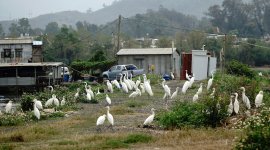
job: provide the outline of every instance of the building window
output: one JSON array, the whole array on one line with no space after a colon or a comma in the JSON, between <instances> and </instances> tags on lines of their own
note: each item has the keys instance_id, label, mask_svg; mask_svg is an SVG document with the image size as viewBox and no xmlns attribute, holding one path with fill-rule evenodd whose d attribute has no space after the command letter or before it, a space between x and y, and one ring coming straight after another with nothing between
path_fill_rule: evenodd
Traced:
<instances>
[{"instance_id":1,"label":"building window","mask_svg":"<svg viewBox=\"0 0 270 150\"><path fill-rule=\"evenodd\" d=\"M11 58L11 49L4 49L4 53L3 58Z\"/></svg>"},{"instance_id":2,"label":"building window","mask_svg":"<svg viewBox=\"0 0 270 150\"><path fill-rule=\"evenodd\" d=\"M15 49L15 57L18 58L22 58L22 49Z\"/></svg>"}]
</instances>

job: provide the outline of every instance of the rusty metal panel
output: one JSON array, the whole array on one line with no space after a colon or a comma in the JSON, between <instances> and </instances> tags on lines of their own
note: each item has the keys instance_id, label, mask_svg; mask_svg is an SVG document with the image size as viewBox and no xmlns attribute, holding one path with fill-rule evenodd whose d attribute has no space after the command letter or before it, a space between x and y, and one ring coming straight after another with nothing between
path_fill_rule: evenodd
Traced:
<instances>
[{"instance_id":1,"label":"rusty metal panel","mask_svg":"<svg viewBox=\"0 0 270 150\"><path fill-rule=\"evenodd\" d=\"M192 58L192 54L190 53L182 53L181 56L182 57L181 60L182 61L181 64L181 75L180 80L186 80L185 73L186 75L186 71L184 70L187 70L188 74L191 74Z\"/></svg>"}]
</instances>

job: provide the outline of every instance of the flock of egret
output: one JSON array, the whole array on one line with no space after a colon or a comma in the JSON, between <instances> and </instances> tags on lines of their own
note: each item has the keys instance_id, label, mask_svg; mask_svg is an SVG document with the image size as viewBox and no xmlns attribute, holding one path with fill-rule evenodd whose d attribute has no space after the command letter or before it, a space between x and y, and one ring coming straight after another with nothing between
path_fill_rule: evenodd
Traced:
<instances>
[{"instance_id":1,"label":"flock of egret","mask_svg":"<svg viewBox=\"0 0 270 150\"><path fill-rule=\"evenodd\" d=\"M147 93L149 97L154 95L150 82L150 81L144 73L142 82L140 77L138 77L137 81L133 81L132 78L128 78L127 74L123 75L122 73L120 76L120 81L114 80L112 81L106 80L107 90L105 99L107 103L107 114L104 114L98 117L96 124L98 128L103 125L106 119L106 117L109 122L112 129L113 128L114 122L113 115L109 112L112 105L112 101L109 94L114 92L114 86L122 91L122 92L127 94L131 92L128 97L131 98L135 98L142 95L143 93ZM164 94L163 99L166 99L166 107L167 109L167 99L174 99L178 96L179 87L176 87L176 89L171 95L171 88L166 84L166 80L163 79L161 86L164 90ZM239 112L239 108L238 93L234 93L230 98L230 102L227 111L230 116L234 111L237 115ZM52 97L46 101L45 106L46 107L54 106L56 109L60 105L62 106L66 104L65 96L64 95L60 103L55 94L52 94ZM186 76L187 82L186 80L182 88L182 94L186 94L187 90L192 87L195 80L195 75L192 76L188 74L186 69ZM86 99L90 101L95 98L95 95L101 94L99 88L95 94L92 90L90 85L87 85L87 82L83 82L85 85ZM40 112L43 108L41 101L34 99L34 114L38 120L40 118ZM245 92L245 88L241 86L242 94L242 100L245 105L246 109L251 109L250 101ZM262 106L263 96L263 91L260 91L258 95L256 96L255 100L255 104L256 108ZM193 97L192 101L194 102L198 101L199 97L203 91L203 83L201 83L199 88ZM155 115L154 108L151 109L152 114L144 121L143 125L149 125L153 120ZM214 78L214 74L212 71L212 77L208 81L206 88L208 92L212 86ZM12 101L9 101L5 108L6 113L11 113L12 107ZM79 98L81 89L77 87L77 91L74 96L75 100ZM214 98L215 92L215 88L211 88L213 89L210 97ZM49 86L51 93L54 90L52 86ZM171 78L174 79L173 73L171 73Z\"/></svg>"}]
</instances>

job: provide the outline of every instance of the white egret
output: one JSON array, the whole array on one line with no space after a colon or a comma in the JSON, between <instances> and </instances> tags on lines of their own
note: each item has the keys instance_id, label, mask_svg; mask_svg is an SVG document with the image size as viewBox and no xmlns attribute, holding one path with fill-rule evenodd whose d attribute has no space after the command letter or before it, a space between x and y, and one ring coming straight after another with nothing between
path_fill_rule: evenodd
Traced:
<instances>
[{"instance_id":1,"label":"white egret","mask_svg":"<svg viewBox=\"0 0 270 150\"><path fill-rule=\"evenodd\" d=\"M251 107L249 98L246 96L245 92L245 88L243 87L239 88L243 90L242 93L242 100L245 105L246 105L247 109L250 109Z\"/></svg>"},{"instance_id":2,"label":"white egret","mask_svg":"<svg viewBox=\"0 0 270 150\"><path fill-rule=\"evenodd\" d=\"M120 83L122 87L122 90L126 93L128 93L128 88L125 82L122 82L123 74L121 74L120 79Z\"/></svg>"},{"instance_id":3,"label":"white egret","mask_svg":"<svg viewBox=\"0 0 270 150\"><path fill-rule=\"evenodd\" d=\"M34 103L34 114L39 121L40 118L40 112L37 107L36 103Z\"/></svg>"},{"instance_id":4,"label":"white egret","mask_svg":"<svg viewBox=\"0 0 270 150\"><path fill-rule=\"evenodd\" d=\"M172 80L176 79L175 78L173 72L171 72L170 75Z\"/></svg>"},{"instance_id":5,"label":"white egret","mask_svg":"<svg viewBox=\"0 0 270 150\"><path fill-rule=\"evenodd\" d=\"M45 103L45 107L51 106L53 103L53 98L48 99Z\"/></svg>"},{"instance_id":6,"label":"white egret","mask_svg":"<svg viewBox=\"0 0 270 150\"><path fill-rule=\"evenodd\" d=\"M132 88L128 79L128 74L126 73L123 79L124 82L127 86L129 90L132 90Z\"/></svg>"},{"instance_id":7,"label":"white egret","mask_svg":"<svg viewBox=\"0 0 270 150\"><path fill-rule=\"evenodd\" d=\"M109 96L108 95L107 93L106 96L106 100L109 106L110 104L111 106L111 100Z\"/></svg>"},{"instance_id":8,"label":"white egret","mask_svg":"<svg viewBox=\"0 0 270 150\"><path fill-rule=\"evenodd\" d=\"M132 92L129 96L129 98L134 98L141 95L141 92L137 87L136 91Z\"/></svg>"},{"instance_id":9,"label":"white egret","mask_svg":"<svg viewBox=\"0 0 270 150\"><path fill-rule=\"evenodd\" d=\"M263 99L263 91L260 91L257 95L255 99L255 104L256 108L260 107L262 105Z\"/></svg>"},{"instance_id":10,"label":"white egret","mask_svg":"<svg viewBox=\"0 0 270 150\"><path fill-rule=\"evenodd\" d=\"M193 72L193 75L191 79L190 78L190 83L189 87L193 87L192 86L195 80L195 74Z\"/></svg>"},{"instance_id":11,"label":"white egret","mask_svg":"<svg viewBox=\"0 0 270 150\"><path fill-rule=\"evenodd\" d=\"M231 95L230 100L230 105L229 103L227 112L230 117L233 112L234 107L232 101L234 97L235 96Z\"/></svg>"},{"instance_id":12,"label":"white egret","mask_svg":"<svg viewBox=\"0 0 270 150\"><path fill-rule=\"evenodd\" d=\"M185 94L189 87L190 83L190 81L185 81L185 82L182 88L182 93Z\"/></svg>"},{"instance_id":13,"label":"white egret","mask_svg":"<svg viewBox=\"0 0 270 150\"><path fill-rule=\"evenodd\" d=\"M35 98L33 101L34 102L34 106L35 104L37 108L41 110L43 109L43 107L41 101L40 101Z\"/></svg>"},{"instance_id":14,"label":"white egret","mask_svg":"<svg viewBox=\"0 0 270 150\"><path fill-rule=\"evenodd\" d=\"M164 79L163 78L162 86L167 96L167 97L171 97L171 91L168 85L164 83L167 81Z\"/></svg>"},{"instance_id":15,"label":"white egret","mask_svg":"<svg viewBox=\"0 0 270 150\"><path fill-rule=\"evenodd\" d=\"M238 93L235 93L235 97L234 106L234 111L237 115L239 112L239 106L238 97Z\"/></svg>"},{"instance_id":16,"label":"white egret","mask_svg":"<svg viewBox=\"0 0 270 150\"><path fill-rule=\"evenodd\" d=\"M199 95L197 91L196 93L193 97L193 102L196 102L197 101L199 97L197 96Z\"/></svg>"},{"instance_id":17,"label":"white egret","mask_svg":"<svg viewBox=\"0 0 270 150\"><path fill-rule=\"evenodd\" d=\"M92 100L91 95L91 94L87 92L86 97L87 100L90 101Z\"/></svg>"},{"instance_id":18,"label":"white egret","mask_svg":"<svg viewBox=\"0 0 270 150\"><path fill-rule=\"evenodd\" d=\"M113 80L111 83L115 85L118 89L121 89L121 87L118 81L117 80Z\"/></svg>"},{"instance_id":19,"label":"white egret","mask_svg":"<svg viewBox=\"0 0 270 150\"><path fill-rule=\"evenodd\" d=\"M186 75L185 75L187 80L190 81L191 80L187 72L187 70L184 71L186 71Z\"/></svg>"},{"instance_id":20,"label":"white egret","mask_svg":"<svg viewBox=\"0 0 270 150\"><path fill-rule=\"evenodd\" d=\"M143 74L144 82L145 91L151 96L153 96L154 95L151 87L149 79L148 81L147 78L145 74Z\"/></svg>"},{"instance_id":21,"label":"white egret","mask_svg":"<svg viewBox=\"0 0 270 150\"><path fill-rule=\"evenodd\" d=\"M146 125L147 125L151 124L154 119L155 115L155 111L154 113L155 109L153 107L151 110L152 114L145 120L143 124Z\"/></svg>"},{"instance_id":22,"label":"white egret","mask_svg":"<svg viewBox=\"0 0 270 150\"><path fill-rule=\"evenodd\" d=\"M145 93L145 88L143 83L140 83L141 93Z\"/></svg>"},{"instance_id":23,"label":"white egret","mask_svg":"<svg viewBox=\"0 0 270 150\"><path fill-rule=\"evenodd\" d=\"M262 72L259 72L258 74L259 76L263 76Z\"/></svg>"},{"instance_id":24,"label":"white egret","mask_svg":"<svg viewBox=\"0 0 270 150\"><path fill-rule=\"evenodd\" d=\"M175 93L174 91L171 97L171 99L172 99L176 98L179 90L179 87L176 87Z\"/></svg>"},{"instance_id":25,"label":"white egret","mask_svg":"<svg viewBox=\"0 0 270 150\"><path fill-rule=\"evenodd\" d=\"M97 95L101 94L99 90L99 87L96 94Z\"/></svg>"},{"instance_id":26,"label":"white egret","mask_svg":"<svg viewBox=\"0 0 270 150\"><path fill-rule=\"evenodd\" d=\"M208 80L207 89L208 90L209 90L213 83L214 75L212 71L211 75L212 73L212 77Z\"/></svg>"},{"instance_id":27,"label":"white egret","mask_svg":"<svg viewBox=\"0 0 270 150\"><path fill-rule=\"evenodd\" d=\"M54 90L53 86L48 86L46 87L50 88L51 94Z\"/></svg>"},{"instance_id":28,"label":"white egret","mask_svg":"<svg viewBox=\"0 0 270 150\"><path fill-rule=\"evenodd\" d=\"M57 99L55 94L52 95L54 105L57 107L59 106L59 100Z\"/></svg>"},{"instance_id":29,"label":"white egret","mask_svg":"<svg viewBox=\"0 0 270 150\"><path fill-rule=\"evenodd\" d=\"M107 82L106 85L107 83L107 88L110 93L113 93L113 89L112 85L109 80L105 81Z\"/></svg>"},{"instance_id":30,"label":"white egret","mask_svg":"<svg viewBox=\"0 0 270 150\"><path fill-rule=\"evenodd\" d=\"M139 86L141 82L141 80L140 75L136 81L135 85L137 86L135 87L139 87Z\"/></svg>"},{"instance_id":31,"label":"white egret","mask_svg":"<svg viewBox=\"0 0 270 150\"><path fill-rule=\"evenodd\" d=\"M107 108L107 118L112 128L114 124L114 119L112 115L111 113L110 115L109 109L110 111L110 107L108 105Z\"/></svg>"},{"instance_id":32,"label":"white egret","mask_svg":"<svg viewBox=\"0 0 270 150\"><path fill-rule=\"evenodd\" d=\"M201 94L203 89L202 89L203 87L203 83L200 83L200 86L197 92L198 92L198 96L199 95Z\"/></svg>"},{"instance_id":33,"label":"white egret","mask_svg":"<svg viewBox=\"0 0 270 150\"><path fill-rule=\"evenodd\" d=\"M12 102L14 101L11 100L6 104L5 109L6 114L7 113L11 113L12 111Z\"/></svg>"},{"instance_id":34,"label":"white egret","mask_svg":"<svg viewBox=\"0 0 270 150\"><path fill-rule=\"evenodd\" d=\"M90 94L92 99L94 99L95 95L94 97L94 92L92 90L90 85L88 85L88 91Z\"/></svg>"},{"instance_id":35,"label":"white egret","mask_svg":"<svg viewBox=\"0 0 270 150\"><path fill-rule=\"evenodd\" d=\"M77 88L77 92L75 93L74 97L75 101L79 96L80 88Z\"/></svg>"},{"instance_id":36,"label":"white egret","mask_svg":"<svg viewBox=\"0 0 270 150\"><path fill-rule=\"evenodd\" d=\"M61 101L61 104L59 105L64 106L66 103L65 96L64 95Z\"/></svg>"},{"instance_id":37,"label":"white egret","mask_svg":"<svg viewBox=\"0 0 270 150\"><path fill-rule=\"evenodd\" d=\"M106 117L105 113L104 115L98 117L96 124L97 128L97 130L102 130L99 128L98 127L104 124Z\"/></svg>"}]
</instances>

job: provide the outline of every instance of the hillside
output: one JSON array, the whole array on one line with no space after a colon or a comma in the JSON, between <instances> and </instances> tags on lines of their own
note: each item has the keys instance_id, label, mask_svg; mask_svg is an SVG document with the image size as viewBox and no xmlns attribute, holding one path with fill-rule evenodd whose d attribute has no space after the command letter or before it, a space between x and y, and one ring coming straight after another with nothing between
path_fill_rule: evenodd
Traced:
<instances>
[{"instance_id":1,"label":"hillside","mask_svg":"<svg viewBox=\"0 0 270 150\"><path fill-rule=\"evenodd\" d=\"M49 14L45 14L34 18L29 19L32 28L40 28L44 29L46 25L50 22L57 22L60 24L75 25L77 21L86 21L92 24L105 24L117 18L119 14L125 17L130 17L135 15L144 13L150 9L154 10L158 10L161 5L165 8L186 14L193 15L199 18L203 16L206 11L208 10L209 6L216 4L221 4L223 0L165 0L167 1L161 0L119 0L121 1L116 1L111 5L99 10L89 14L76 11L68 11ZM2 24L6 32L9 26L13 21L2 21L0 24Z\"/></svg>"}]
</instances>

